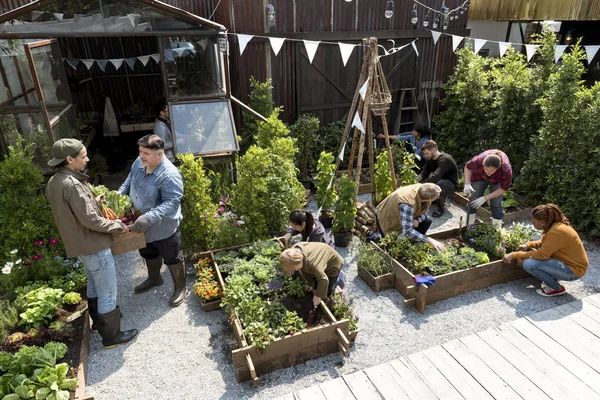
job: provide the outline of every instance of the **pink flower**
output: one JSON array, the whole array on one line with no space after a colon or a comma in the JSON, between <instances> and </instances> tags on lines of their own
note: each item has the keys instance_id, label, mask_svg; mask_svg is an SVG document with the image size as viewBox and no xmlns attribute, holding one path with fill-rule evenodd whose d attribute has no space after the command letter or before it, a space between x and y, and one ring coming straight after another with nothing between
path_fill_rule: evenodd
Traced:
<instances>
[{"instance_id":1,"label":"pink flower","mask_svg":"<svg viewBox=\"0 0 600 400\"><path fill-rule=\"evenodd\" d=\"M32 265L31 262L25 262L24 261L23 266L31 266Z\"/></svg>"},{"instance_id":2,"label":"pink flower","mask_svg":"<svg viewBox=\"0 0 600 400\"><path fill-rule=\"evenodd\" d=\"M44 246L45 242L44 240L37 240L39 241L35 241L34 244L40 247Z\"/></svg>"},{"instance_id":3,"label":"pink flower","mask_svg":"<svg viewBox=\"0 0 600 400\"><path fill-rule=\"evenodd\" d=\"M204 217L203 215L205 222L208 218L208 214L204 214Z\"/></svg>"},{"instance_id":4,"label":"pink flower","mask_svg":"<svg viewBox=\"0 0 600 400\"><path fill-rule=\"evenodd\" d=\"M226 204L228 203L228 199L227 197L223 197L220 199L220 203L222 204Z\"/></svg>"},{"instance_id":5,"label":"pink flower","mask_svg":"<svg viewBox=\"0 0 600 400\"><path fill-rule=\"evenodd\" d=\"M39 254L35 254L32 258L35 262L36 261L43 259L43 256Z\"/></svg>"},{"instance_id":6,"label":"pink flower","mask_svg":"<svg viewBox=\"0 0 600 400\"><path fill-rule=\"evenodd\" d=\"M233 225L234 227L238 227L239 226L237 222L234 222Z\"/></svg>"},{"instance_id":7,"label":"pink flower","mask_svg":"<svg viewBox=\"0 0 600 400\"><path fill-rule=\"evenodd\" d=\"M49 241L49 244L52 245L57 245L59 244L59 240L55 238L51 238Z\"/></svg>"},{"instance_id":8,"label":"pink flower","mask_svg":"<svg viewBox=\"0 0 600 400\"><path fill-rule=\"evenodd\" d=\"M218 207L217 211L220 212L224 212L225 210L225 208L223 207Z\"/></svg>"}]
</instances>

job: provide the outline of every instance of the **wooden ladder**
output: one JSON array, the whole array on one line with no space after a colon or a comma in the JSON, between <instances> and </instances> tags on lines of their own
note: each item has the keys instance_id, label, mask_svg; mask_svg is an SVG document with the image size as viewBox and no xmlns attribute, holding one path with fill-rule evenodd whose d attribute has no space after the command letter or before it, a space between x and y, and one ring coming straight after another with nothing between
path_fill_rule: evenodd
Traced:
<instances>
[{"instance_id":1,"label":"wooden ladder","mask_svg":"<svg viewBox=\"0 0 600 400\"><path fill-rule=\"evenodd\" d=\"M394 135L398 135L408 133L413 130L400 132L401 128L408 125L408 128L412 128L416 122L418 118L418 105L416 95L416 88L401 88L400 91L400 98L398 111L393 133ZM411 113L409 121L402 121L403 112L409 112ZM408 106L404 104L406 99L409 99L410 103Z\"/></svg>"}]
</instances>

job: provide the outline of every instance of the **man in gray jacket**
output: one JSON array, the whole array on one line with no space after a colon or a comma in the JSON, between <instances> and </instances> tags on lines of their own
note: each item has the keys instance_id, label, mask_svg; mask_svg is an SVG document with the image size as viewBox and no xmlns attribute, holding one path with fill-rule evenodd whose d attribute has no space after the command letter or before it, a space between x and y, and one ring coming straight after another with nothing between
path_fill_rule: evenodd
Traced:
<instances>
[{"instance_id":1,"label":"man in gray jacket","mask_svg":"<svg viewBox=\"0 0 600 400\"><path fill-rule=\"evenodd\" d=\"M88 176L82 173L88 162L86 147L77 139L59 139L52 147L53 159L49 161L48 165L55 168L57 172L48 182L46 192L48 200L68 257L78 257L83 264L87 279L87 293L90 315L93 321L92 330L99 330L104 348L110 348L130 341L138 335L138 330L134 329L122 332L120 328L121 312L116 304L117 286L114 260L110 248L113 241L111 233L126 233L129 229L119 220L111 220L104 218L97 200L94 197L87 183Z\"/></svg>"},{"instance_id":2,"label":"man in gray jacket","mask_svg":"<svg viewBox=\"0 0 600 400\"><path fill-rule=\"evenodd\" d=\"M174 142L171 128L168 103L163 99L155 103L153 107L153 111L156 117L153 134L157 135L164 141L164 155L173 163L175 162L176 158L174 146Z\"/></svg>"}]
</instances>

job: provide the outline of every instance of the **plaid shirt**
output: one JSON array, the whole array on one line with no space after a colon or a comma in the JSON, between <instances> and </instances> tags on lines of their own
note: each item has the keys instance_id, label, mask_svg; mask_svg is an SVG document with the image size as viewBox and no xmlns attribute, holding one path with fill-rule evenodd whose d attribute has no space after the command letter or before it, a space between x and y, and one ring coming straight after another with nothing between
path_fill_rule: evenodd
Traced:
<instances>
[{"instance_id":1,"label":"plaid shirt","mask_svg":"<svg viewBox=\"0 0 600 400\"><path fill-rule=\"evenodd\" d=\"M399 205L400 217L401 215L402 234L398 236L402 238L402 236L421 241L425 242L427 238L416 230L413 225L413 219L414 211L413 207L406 203L402 203ZM426 218L426 214L422 214L416 217L417 222L422 222Z\"/></svg>"},{"instance_id":2,"label":"plaid shirt","mask_svg":"<svg viewBox=\"0 0 600 400\"><path fill-rule=\"evenodd\" d=\"M472 171L471 182L480 181L484 180L493 183L500 183L503 190L507 191L510 187L512 179L512 168L509 160L505 153L499 150L491 149L493 150L488 150L474 157L466 164L466 168ZM501 158L501 165L495 173L488 177L484 170L483 164L485 157L490 154L498 154Z\"/></svg>"}]
</instances>

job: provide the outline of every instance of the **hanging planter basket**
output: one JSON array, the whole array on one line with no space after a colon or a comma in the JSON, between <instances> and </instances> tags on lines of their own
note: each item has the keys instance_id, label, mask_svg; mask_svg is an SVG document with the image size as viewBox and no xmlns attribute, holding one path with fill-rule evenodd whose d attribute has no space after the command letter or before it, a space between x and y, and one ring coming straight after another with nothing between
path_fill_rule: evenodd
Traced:
<instances>
[{"instance_id":1,"label":"hanging planter basket","mask_svg":"<svg viewBox=\"0 0 600 400\"><path fill-rule=\"evenodd\" d=\"M390 108L392 101L392 96L387 83L379 58L377 58L376 64L375 79L373 89L370 96L370 108L374 115L380 116L385 115Z\"/></svg>"}]
</instances>

